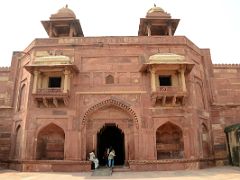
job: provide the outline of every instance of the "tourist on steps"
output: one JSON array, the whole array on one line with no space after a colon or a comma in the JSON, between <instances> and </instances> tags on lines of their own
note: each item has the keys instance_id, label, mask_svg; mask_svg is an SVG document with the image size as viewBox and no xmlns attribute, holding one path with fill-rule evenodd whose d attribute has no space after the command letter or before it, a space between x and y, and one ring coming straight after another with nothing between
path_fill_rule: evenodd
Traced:
<instances>
[{"instance_id":1,"label":"tourist on steps","mask_svg":"<svg viewBox=\"0 0 240 180\"><path fill-rule=\"evenodd\" d=\"M98 168L99 164L99 160L97 159L95 155L94 150L93 151L89 153L89 160L93 162L94 164L95 169Z\"/></svg>"},{"instance_id":2,"label":"tourist on steps","mask_svg":"<svg viewBox=\"0 0 240 180\"><path fill-rule=\"evenodd\" d=\"M112 149L109 154L108 157L108 166L110 167L114 167L114 161L115 155L116 157L115 151L116 150Z\"/></svg>"}]
</instances>

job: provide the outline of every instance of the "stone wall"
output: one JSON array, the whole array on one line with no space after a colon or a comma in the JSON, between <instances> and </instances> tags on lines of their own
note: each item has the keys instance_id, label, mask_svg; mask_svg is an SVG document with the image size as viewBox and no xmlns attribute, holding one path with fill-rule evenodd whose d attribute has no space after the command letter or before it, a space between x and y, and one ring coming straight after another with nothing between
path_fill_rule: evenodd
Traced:
<instances>
[{"instance_id":1,"label":"stone wall","mask_svg":"<svg viewBox=\"0 0 240 180\"><path fill-rule=\"evenodd\" d=\"M14 99L17 94L15 90L17 89L15 88L18 70L18 61L20 57L21 54L18 52L14 52L12 58L12 63L10 67L0 67L0 161L4 162L10 159L9 158L9 157L11 150L12 129L13 125L13 109L14 105L16 102ZM3 165L0 162L0 166Z\"/></svg>"},{"instance_id":2,"label":"stone wall","mask_svg":"<svg viewBox=\"0 0 240 180\"><path fill-rule=\"evenodd\" d=\"M9 80L10 69L8 68L0 68L0 161L3 160L1 161L7 160L9 155L10 149L11 127L12 123L11 118L12 120L11 105L11 95L9 89L11 83Z\"/></svg>"},{"instance_id":3,"label":"stone wall","mask_svg":"<svg viewBox=\"0 0 240 180\"><path fill-rule=\"evenodd\" d=\"M212 110L212 121L213 139L215 156L217 160L217 164L221 164L225 161L221 161L227 158L226 136L224 132L224 128L230 125L235 124L240 122L240 100L239 102L240 96L240 65L214 65L214 70L213 68L214 74L213 82L214 90L214 100Z\"/></svg>"}]
</instances>

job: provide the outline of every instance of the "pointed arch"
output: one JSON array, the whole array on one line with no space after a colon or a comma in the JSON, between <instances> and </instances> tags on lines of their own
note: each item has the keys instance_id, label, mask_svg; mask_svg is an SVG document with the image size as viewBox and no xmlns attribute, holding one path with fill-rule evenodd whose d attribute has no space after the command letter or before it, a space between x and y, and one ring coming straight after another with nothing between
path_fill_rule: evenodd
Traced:
<instances>
[{"instance_id":1,"label":"pointed arch","mask_svg":"<svg viewBox=\"0 0 240 180\"><path fill-rule=\"evenodd\" d=\"M183 158L184 145L183 140L183 133L181 128L173 123L172 123L168 121L159 127L156 131L156 141L157 159L168 159Z\"/></svg>"},{"instance_id":2,"label":"pointed arch","mask_svg":"<svg viewBox=\"0 0 240 180\"><path fill-rule=\"evenodd\" d=\"M102 107L108 106L110 105L115 106L123 110L129 114L131 116L135 123L137 128L139 127L138 118L136 114L132 108L127 104L122 101L118 100L114 98L110 98L110 99L105 100L98 103L89 108L86 112L83 117L82 124L85 125L87 120L90 115L99 109L104 108Z\"/></svg>"},{"instance_id":3,"label":"pointed arch","mask_svg":"<svg viewBox=\"0 0 240 180\"><path fill-rule=\"evenodd\" d=\"M65 134L63 129L57 125L53 123L51 123L46 126L42 128L39 132L37 136L37 140L36 159L43 160L43 159L50 160L60 160L64 159L64 150L65 138Z\"/></svg>"}]
</instances>

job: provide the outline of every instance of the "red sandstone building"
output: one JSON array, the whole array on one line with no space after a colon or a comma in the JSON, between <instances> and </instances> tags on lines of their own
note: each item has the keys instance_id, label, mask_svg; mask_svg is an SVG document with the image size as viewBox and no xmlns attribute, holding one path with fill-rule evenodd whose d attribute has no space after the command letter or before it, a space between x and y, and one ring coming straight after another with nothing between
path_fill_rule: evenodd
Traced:
<instances>
[{"instance_id":1,"label":"red sandstone building","mask_svg":"<svg viewBox=\"0 0 240 180\"><path fill-rule=\"evenodd\" d=\"M89 171L91 166L87 154L94 149L102 164L103 150L111 145L115 150L117 155L115 161L117 165L125 165L131 170L161 170L190 169L206 167L213 165L224 165L227 161L227 147L224 131L225 127L240 121L240 65L218 65L212 64L209 49L201 49L184 36L173 36L180 20L173 18L160 7L152 7L147 13L146 17L140 19L138 36L106 37L84 37L80 22L69 8L65 7L61 9L42 24L50 38L36 39L23 51L13 53L11 68L0 68L0 154L1 166L6 165L10 168L26 171Z\"/></svg>"}]
</instances>

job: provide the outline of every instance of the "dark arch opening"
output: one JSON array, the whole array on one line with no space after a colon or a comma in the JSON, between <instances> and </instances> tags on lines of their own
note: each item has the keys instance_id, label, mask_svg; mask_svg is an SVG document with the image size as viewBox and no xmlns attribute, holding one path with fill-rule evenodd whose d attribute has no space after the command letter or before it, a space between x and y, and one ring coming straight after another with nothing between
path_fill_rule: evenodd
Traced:
<instances>
[{"instance_id":1,"label":"dark arch opening","mask_svg":"<svg viewBox=\"0 0 240 180\"><path fill-rule=\"evenodd\" d=\"M99 159L100 166L101 165L106 165L106 161L104 159L104 151L108 148L112 147L115 151L116 155L115 160L115 165L123 165L125 160L125 156L124 139L124 134L122 130L118 128L115 124L107 124L98 132L97 137L97 156Z\"/></svg>"}]
</instances>

